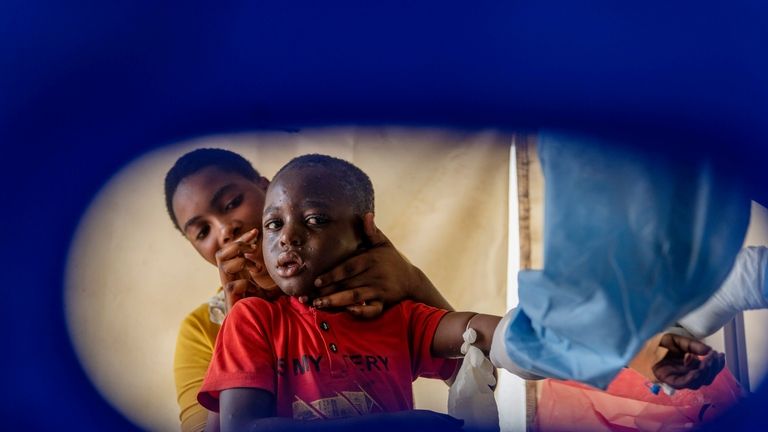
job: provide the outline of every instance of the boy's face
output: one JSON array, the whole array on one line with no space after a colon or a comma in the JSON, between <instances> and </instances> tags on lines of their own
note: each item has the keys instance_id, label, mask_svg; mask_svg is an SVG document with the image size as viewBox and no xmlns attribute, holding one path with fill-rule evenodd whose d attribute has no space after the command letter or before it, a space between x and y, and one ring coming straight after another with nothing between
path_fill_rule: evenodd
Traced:
<instances>
[{"instance_id":1,"label":"boy's face","mask_svg":"<svg viewBox=\"0 0 768 432\"><path fill-rule=\"evenodd\" d=\"M172 199L173 211L185 236L201 256L207 261L216 266L215 253L224 245L236 239L253 228L261 228L261 218L268 181L262 177L257 182L253 182L236 173L230 173L216 167L207 167L181 180ZM262 287L270 287L274 284L265 269L254 281Z\"/></svg>"},{"instance_id":2,"label":"boy's face","mask_svg":"<svg viewBox=\"0 0 768 432\"><path fill-rule=\"evenodd\" d=\"M314 281L317 276L329 270L356 251L361 241L358 222L349 199L344 196L335 175L320 167L304 167L283 172L271 185L267 193L263 221L263 250L265 263L270 275L284 293L295 296L306 295L311 296L315 290Z\"/></svg>"}]
</instances>

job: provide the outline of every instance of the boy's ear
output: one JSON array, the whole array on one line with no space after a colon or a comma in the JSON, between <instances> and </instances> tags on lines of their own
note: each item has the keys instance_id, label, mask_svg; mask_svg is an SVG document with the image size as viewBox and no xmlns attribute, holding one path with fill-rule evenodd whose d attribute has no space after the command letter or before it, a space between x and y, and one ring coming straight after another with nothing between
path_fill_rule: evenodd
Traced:
<instances>
[{"instance_id":1,"label":"boy's ear","mask_svg":"<svg viewBox=\"0 0 768 432\"><path fill-rule=\"evenodd\" d=\"M369 237L366 233L366 229L364 216L360 215L355 216L354 226L355 232L358 239L359 249L370 249L373 245Z\"/></svg>"},{"instance_id":2,"label":"boy's ear","mask_svg":"<svg viewBox=\"0 0 768 432\"><path fill-rule=\"evenodd\" d=\"M270 183L270 182L266 177L262 176L257 180L257 186L263 190L266 191Z\"/></svg>"}]
</instances>

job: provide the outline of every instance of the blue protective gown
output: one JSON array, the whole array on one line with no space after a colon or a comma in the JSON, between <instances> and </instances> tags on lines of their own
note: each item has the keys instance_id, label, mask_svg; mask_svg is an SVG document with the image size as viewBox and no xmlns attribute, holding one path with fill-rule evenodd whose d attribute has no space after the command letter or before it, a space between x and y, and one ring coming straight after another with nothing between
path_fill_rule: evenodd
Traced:
<instances>
[{"instance_id":1,"label":"blue protective gown","mask_svg":"<svg viewBox=\"0 0 768 432\"><path fill-rule=\"evenodd\" d=\"M540 135L539 150L545 181L544 270L522 271L518 275L520 303L505 333L507 354L519 366L539 375L580 381L604 388L621 368L628 363L648 339L705 301L725 279L742 244L749 218L750 201L738 184L717 173L707 160L691 160L687 163L634 152L591 139L548 132Z\"/></svg>"}]
</instances>

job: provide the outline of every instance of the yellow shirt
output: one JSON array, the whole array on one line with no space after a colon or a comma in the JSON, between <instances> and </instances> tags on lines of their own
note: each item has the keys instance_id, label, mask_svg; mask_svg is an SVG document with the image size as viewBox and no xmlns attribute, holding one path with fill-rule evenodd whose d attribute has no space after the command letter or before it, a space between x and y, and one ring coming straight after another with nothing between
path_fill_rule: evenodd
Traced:
<instances>
[{"instance_id":1,"label":"yellow shirt","mask_svg":"<svg viewBox=\"0 0 768 432\"><path fill-rule=\"evenodd\" d=\"M208 411L197 402L197 394L202 384L212 356L216 338L221 326L211 321L209 317L209 308L207 303L201 305L186 317L183 321L178 335L174 359L174 374L177 393L177 399L180 409L181 430L185 432L190 431L201 431L205 429Z\"/></svg>"}]
</instances>

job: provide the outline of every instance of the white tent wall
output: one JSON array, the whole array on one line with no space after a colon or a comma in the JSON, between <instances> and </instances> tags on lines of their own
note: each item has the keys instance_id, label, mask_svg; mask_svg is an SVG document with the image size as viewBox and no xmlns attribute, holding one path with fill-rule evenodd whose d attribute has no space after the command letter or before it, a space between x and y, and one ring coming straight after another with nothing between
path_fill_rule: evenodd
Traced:
<instances>
[{"instance_id":1,"label":"white tent wall","mask_svg":"<svg viewBox=\"0 0 768 432\"><path fill-rule=\"evenodd\" d=\"M206 137L159 149L132 161L106 183L84 214L71 247L66 278L66 304L70 333L81 362L97 388L114 406L143 429L167 431L178 430L178 416L172 370L173 351L180 322L188 312L207 300L218 288L218 272L202 260L174 228L166 212L162 187L165 174L179 156L197 147L219 147L243 154L268 178L293 156L314 152L335 155L355 163L370 175L376 191L376 223L398 248L429 277L456 309L502 314L505 310L510 135L494 131L466 133L455 131L383 127L377 128L342 128ZM446 412L448 387L442 381L418 380L415 386L416 406Z\"/></svg>"}]
</instances>

